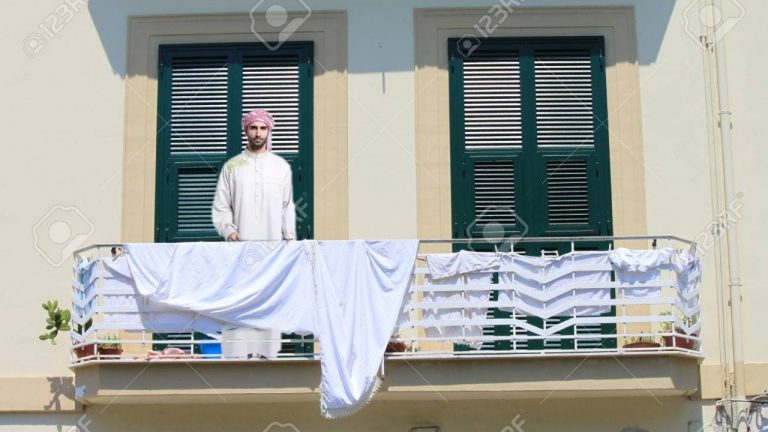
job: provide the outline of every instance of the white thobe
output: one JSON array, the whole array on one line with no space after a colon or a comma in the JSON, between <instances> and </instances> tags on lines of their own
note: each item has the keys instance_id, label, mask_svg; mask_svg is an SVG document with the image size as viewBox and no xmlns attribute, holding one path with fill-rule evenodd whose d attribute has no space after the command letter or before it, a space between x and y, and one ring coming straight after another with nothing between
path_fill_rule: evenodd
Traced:
<instances>
[{"instance_id":1,"label":"white thobe","mask_svg":"<svg viewBox=\"0 0 768 432\"><path fill-rule=\"evenodd\" d=\"M212 209L212 219L217 232L227 240L232 233L237 232L241 240L296 240L296 226L295 207L292 195L292 172L289 164L281 157L271 152L255 153L246 150L230 159L223 167L219 177Z\"/></svg>"}]
</instances>

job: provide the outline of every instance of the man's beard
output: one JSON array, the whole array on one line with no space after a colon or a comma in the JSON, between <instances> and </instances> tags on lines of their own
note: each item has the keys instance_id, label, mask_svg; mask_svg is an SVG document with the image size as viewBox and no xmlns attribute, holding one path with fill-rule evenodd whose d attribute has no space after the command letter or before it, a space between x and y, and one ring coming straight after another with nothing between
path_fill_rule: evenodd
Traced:
<instances>
[{"instance_id":1,"label":"man's beard","mask_svg":"<svg viewBox=\"0 0 768 432\"><path fill-rule=\"evenodd\" d=\"M249 148L251 148L253 150L258 150L265 146L267 141L266 139L260 142L260 143L255 140L251 141L249 141Z\"/></svg>"}]
</instances>

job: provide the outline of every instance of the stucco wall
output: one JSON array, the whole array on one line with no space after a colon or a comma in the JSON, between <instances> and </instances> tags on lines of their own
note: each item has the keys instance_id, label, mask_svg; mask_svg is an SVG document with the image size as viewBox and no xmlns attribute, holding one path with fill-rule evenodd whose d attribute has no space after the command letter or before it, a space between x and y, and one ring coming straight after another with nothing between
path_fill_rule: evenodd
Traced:
<instances>
[{"instance_id":1,"label":"stucco wall","mask_svg":"<svg viewBox=\"0 0 768 432\"><path fill-rule=\"evenodd\" d=\"M246 16L254 2L165 1L92 2L24 1L6 1L4 26L0 26L0 46L6 57L2 74L4 168L0 185L0 221L4 232L1 301L6 315L5 342L0 359L0 383L6 377L24 377L45 383L45 377L67 376L67 342L54 346L36 340L43 327L41 303L48 298L67 303L71 270L70 250L88 243L123 241L124 170L125 106L133 91L127 84L128 17L162 15L237 13ZM330 0L307 2L312 11L344 11L347 15L346 80L347 130L335 131L347 138L346 164L339 169L347 178L345 231L350 238L407 238L421 235L417 225L417 147L414 8L486 8L495 3L460 0L387 2ZM524 1L525 7L634 6L643 152L638 158L643 167L642 188L647 232L700 238L725 205L719 193L717 133L707 61L695 38L698 14L688 1ZM768 43L761 19L768 13L768 4L759 0L725 0L733 26L725 35L732 109L736 192L740 192L738 226L744 301L745 354L755 387L768 387L768 344L760 343L765 327L762 320L768 294L763 287L767 271L763 246L768 238L761 224L768 211L764 190L768 182L765 120L768 88L763 81L762 55ZM705 253L704 314L705 364L717 368L721 342L717 288L725 278L723 256L713 247ZM650 420L625 400L597 427L612 430L635 423L662 430L666 417L684 427L687 417L668 407L679 406L694 416L699 412L684 401L673 400L659 410L659 416ZM0 424L40 424L27 430L53 429L59 420L15 415L0 417ZM178 420L157 420L162 415L147 408L147 416L132 416L127 408L118 408L107 419L128 419L146 425L166 421L169 426ZM431 413L432 406L403 404L386 409L376 406L362 419L388 419L392 409ZM445 430L459 430L461 410L438 408ZM178 408L170 413L216 414L217 407ZM249 411L241 407L225 407L243 421L241 429L248 427ZM581 405L575 403L547 421L553 427ZM512 410L487 419L489 427L504 424ZM156 101L146 100L150 116ZM611 148L623 145L612 137ZM480 410L479 405L469 405L466 410ZM531 425L539 414L531 414Z\"/></svg>"}]
</instances>

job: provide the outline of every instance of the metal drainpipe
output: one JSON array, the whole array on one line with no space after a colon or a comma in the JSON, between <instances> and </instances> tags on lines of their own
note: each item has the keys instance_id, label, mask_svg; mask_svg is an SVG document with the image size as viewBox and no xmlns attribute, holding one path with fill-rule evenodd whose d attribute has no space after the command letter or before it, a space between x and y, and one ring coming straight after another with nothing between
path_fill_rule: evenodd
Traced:
<instances>
[{"instance_id":1,"label":"metal drainpipe","mask_svg":"<svg viewBox=\"0 0 768 432\"><path fill-rule=\"evenodd\" d=\"M739 270L737 232L735 222L728 216L725 223L727 239L728 272L729 276L728 288L730 292L731 324L733 351L734 385L734 396L742 399L745 395L745 384L742 327L741 318L741 284ZM732 114L729 107L729 92L728 94L724 38L715 38L715 53L717 86L719 107L718 114L719 119L722 156L724 197L726 209L734 203L735 195L734 187L731 130L732 125L731 118ZM714 6L722 11L722 0L714 0ZM713 16L713 28L717 27Z\"/></svg>"},{"instance_id":2,"label":"metal drainpipe","mask_svg":"<svg viewBox=\"0 0 768 432\"><path fill-rule=\"evenodd\" d=\"M712 184L710 190L710 194L712 201L712 220L716 220L724 207L722 203L723 198L720 186L721 178L720 151L715 133L719 119L716 116L715 106L716 102L716 84L714 54L714 49L709 43L708 36L702 35L702 43L706 45L703 57L703 68L705 83L704 89L707 108L706 112L707 140L710 163L710 176ZM730 395L732 371L731 367L730 344L729 340L730 334L728 296L725 287L725 250L721 241L713 241L715 283L718 307L718 349L722 374L721 387L724 396ZM716 236L716 232L711 230L710 235Z\"/></svg>"}]
</instances>

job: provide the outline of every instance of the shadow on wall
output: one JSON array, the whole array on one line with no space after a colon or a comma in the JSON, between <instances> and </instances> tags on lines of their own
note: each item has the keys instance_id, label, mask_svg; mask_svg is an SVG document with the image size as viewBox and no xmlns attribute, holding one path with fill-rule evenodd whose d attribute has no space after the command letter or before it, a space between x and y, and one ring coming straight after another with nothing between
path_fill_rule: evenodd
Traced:
<instances>
[{"instance_id":1,"label":"shadow on wall","mask_svg":"<svg viewBox=\"0 0 768 432\"><path fill-rule=\"evenodd\" d=\"M264 4L274 5L276 0L267 0L263 2L250 1L214 2L199 0L168 2L156 2L149 0L139 0L128 2L117 2L106 0L90 0L88 4L88 10L93 21L103 48L115 74L126 77L126 56L129 17L172 15L223 14L241 13L246 17L257 2L265 10ZM372 73L396 71L409 71L413 69L412 43L409 39L413 33L413 11L395 13L392 5L386 2L366 1L349 1L349 7L338 8L344 1L327 6L316 0L308 0L296 4L308 6L310 12L325 9L337 11L342 8L350 12L348 17L355 22L348 23L349 33L349 53L353 54L380 49L378 39L372 35L388 33L390 41L393 36L395 48L402 48L404 43L408 45L408 50L397 50L405 55L402 61L367 61L359 63L350 58L350 70L354 73ZM674 0L641 1L597 0L588 3L590 7L601 6L625 6L634 4L638 44L636 61L643 65L655 63L663 39L668 29L675 4ZM419 1L415 6L420 9L458 7L477 7L477 3L469 0L457 0L450 2L439 0ZM559 6L556 2L531 1L524 4L536 7L552 5ZM477 8L478 20L489 12L483 7ZM249 33L251 28L232 29L232 33ZM496 4L498 0L487 1L488 9ZM292 11L296 10L289 2L285 6ZM686 0L685 7L689 1L695 3L701 0ZM683 22L681 18L673 22ZM686 8L679 9L682 14ZM258 38L254 38L255 43L259 42ZM567 6L567 2L558 2ZM393 58L389 55L381 58Z\"/></svg>"},{"instance_id":2,"label":"shadow on wall","mask_svg":"<svg viewBox=\"0 0 768 432\"><path fill-rule=\"evenodd\" d=\"M51 401L42 408L47 411L57 411L61 410L61 398L63 397L70 400L74 400L75 391L74 384L74 377L46 377L50 387Z\"/></svg>"}]
</instances>

